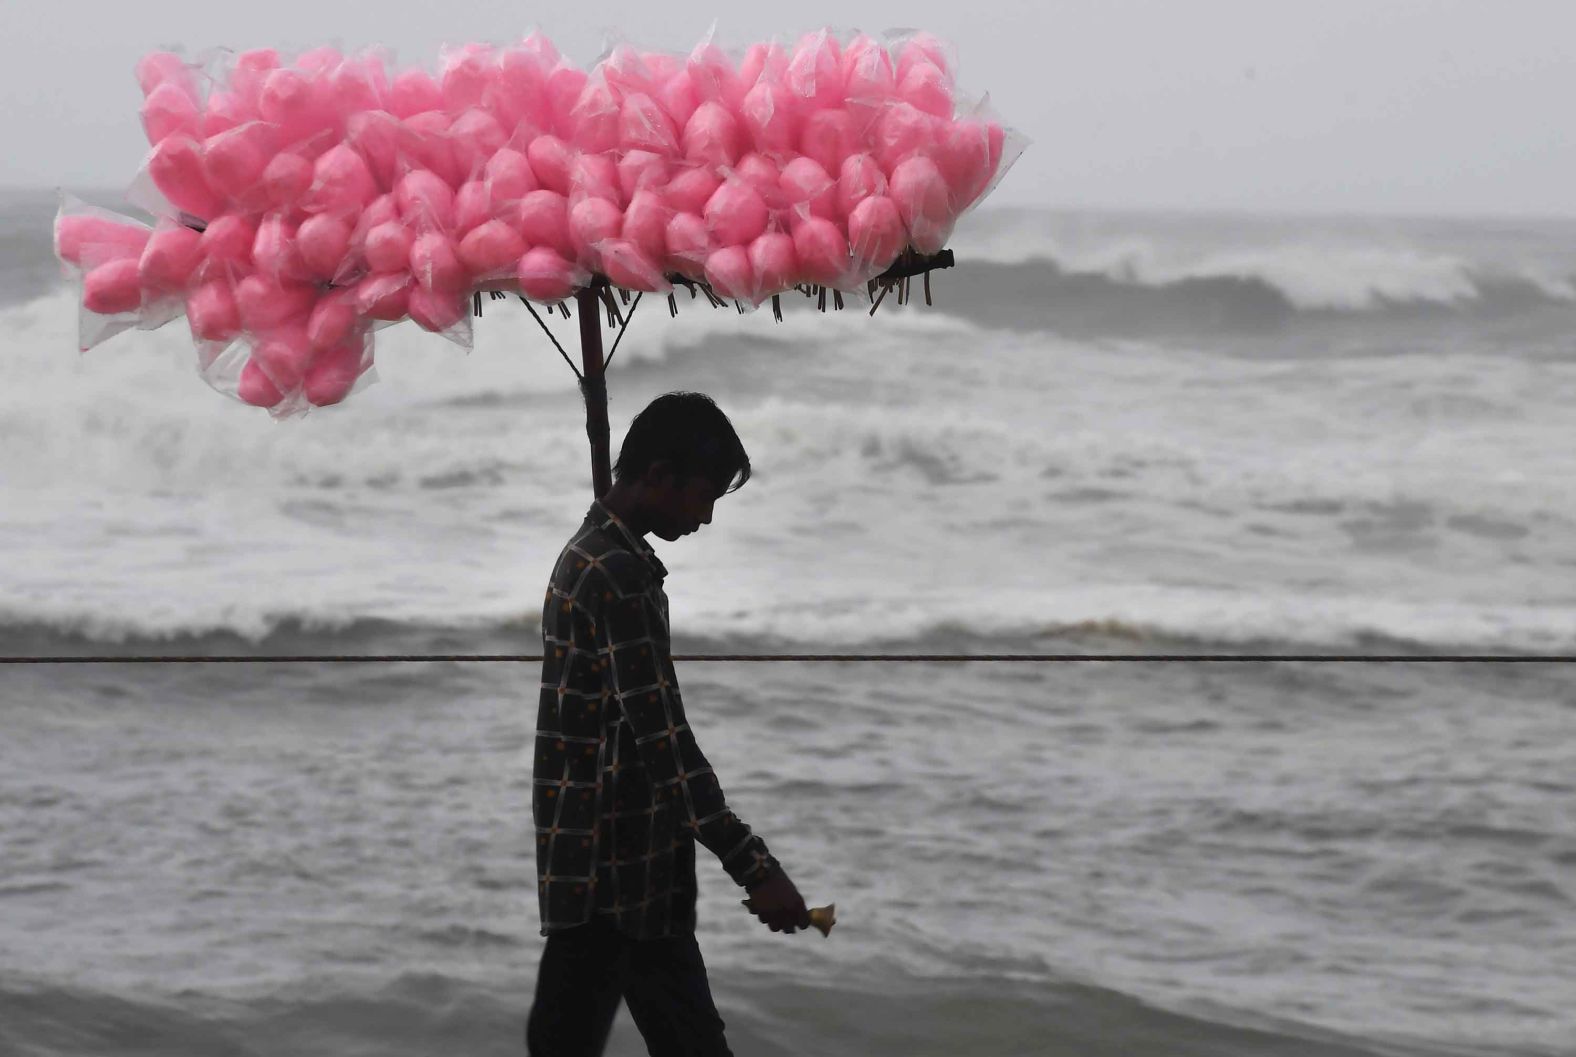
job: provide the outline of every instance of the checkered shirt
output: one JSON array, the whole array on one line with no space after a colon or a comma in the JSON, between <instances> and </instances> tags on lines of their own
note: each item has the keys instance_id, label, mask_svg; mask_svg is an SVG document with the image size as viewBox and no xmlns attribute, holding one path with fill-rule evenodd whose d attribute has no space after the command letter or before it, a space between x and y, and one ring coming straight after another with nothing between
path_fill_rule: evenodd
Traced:
<instances>
[{"instance_id":1,"label":"checkered shirt","mask_svg":"<svg viewBox=\"0 0 1576 1057\"><path fill-rule=\"evenodd\" d=\"M649 546L598 500L558 557L546 595L542 620L544 657L535 742L533 797L541 936L584 923L593 913L609 914L621 932L638 940L693 933L696 922L695 840L712 852L737 885L750 888L779 869L763 840L728 808L719 779L698 746L686 716L672 662L664 567Z\"/></svg>"}]
</instances>

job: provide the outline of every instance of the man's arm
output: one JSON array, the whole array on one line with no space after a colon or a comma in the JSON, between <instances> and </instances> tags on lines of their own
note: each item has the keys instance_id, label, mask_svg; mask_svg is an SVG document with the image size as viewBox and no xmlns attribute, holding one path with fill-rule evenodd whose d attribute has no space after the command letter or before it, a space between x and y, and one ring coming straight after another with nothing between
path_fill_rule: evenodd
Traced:
<instances>
[{"instance_id":1,"label":"man's arm","mask_svg":"<svg viewBox=\"0 0 1576 1057\"><path fill-rule=\"evenodd\" d=\"M719 779L699 747L684 715L682 702L660 628L653 627L644 594L633 586L641 583L640 574L624 564L639 561L632 556L617 552L605 556L605 582L598 585L596 631L599 662L603 664L605 681L630 726L656 798L669 802L681 826L687 825L697 840L716 856L737 885L750 888L780 870L764 841L728 808Z\"/></svg>"}]
</instances>

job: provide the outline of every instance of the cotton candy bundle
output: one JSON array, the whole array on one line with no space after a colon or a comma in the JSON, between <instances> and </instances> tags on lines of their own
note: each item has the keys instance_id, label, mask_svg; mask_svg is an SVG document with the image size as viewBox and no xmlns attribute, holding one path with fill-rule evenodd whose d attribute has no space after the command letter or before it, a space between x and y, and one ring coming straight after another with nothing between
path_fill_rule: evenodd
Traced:
<instances>
[{"instance_id":1,"label":"cotton candy bundle","mask_svg":"<svg viewBox=\"0 0 1576 1057\"><path fill-rule=\"evenodd\" d=\"M957 90L952 50L929 34L909 32L882 39L821 30L788 43L762 41L736 53L707 38L685 56L618 45L589 72L575 68L540 34L505 46L470 44L444 49L435 68L390 69L380 49L349 56L326 46L290 58L268 48L242 52L202 70L169 53L151 53L137 65L142 124L151 148L129 196L156 217L152 227L65 200L55 228L58 257L81 282L83 348L129 326L152 327L185 313L205 368L228 364L229 376L210 383L279 417L343 399L372 361L372 330L407 319L469 347L471 294L488 289L555 303L602 279L626 290L664 292L676 278L707 283L718 296L752 304L801 285L858 291L907 249L926 255L941 251L959 217L984 197L1021 152L1024 142Z\"/></svg>"}]
</instances>

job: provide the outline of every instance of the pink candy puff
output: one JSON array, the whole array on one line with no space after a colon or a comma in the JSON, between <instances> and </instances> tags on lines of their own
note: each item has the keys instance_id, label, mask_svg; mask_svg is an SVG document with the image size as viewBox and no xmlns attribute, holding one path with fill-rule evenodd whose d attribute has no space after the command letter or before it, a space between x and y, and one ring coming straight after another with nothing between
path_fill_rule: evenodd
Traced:
<instances>
[{"instance_id":1,"label":"pink candy puff","mask_svg":"<svg viewBox=\"0 0 1576 1057\"><path fill-rule=\"evenodd\" d=\"M142 122L150 145L155 145L171 134L181 133L196 136L199 132L199 112L195 98L175 82L167 81L158 85L146 98L141 109Z\"/></svg>"},{"instance_id":2,"label":"pink candy puff","mask_svg":"<svg viewBox=\"0 0 1576 1057\"><path fill-rule=\"evenodd\" d=\"M411 250L415 237L410 227L398 219L375 225L367 232L362 251L368 267L378 273L402 272L408 268Z\"/></svg>"},{"instance_id":3,"label":"pink candy puff","mask_svg":"<svg viewBox=\"0 0 1576 1057\"><path fill-rule=\"evenodd\" d=\"M610 155L583 153L577 157L572 168L570 181L571 189L570 196L573 201L587 197L602 198L619 206L623 204L620 181L616 163Z\"/></svg>"},{"instance_id":4,"label":"pink candy puff","mask_svg":"<svg viewBox=\"0 0 1576 1057\"><path fill-rule=\"evenodd\" d=\"M755 188L745 179L733 179L722 184L707 202L704 213L707 229L713 241L720 245L745 246L765 230L768 219L768 208Z\"/></svg>"},{"instance_id":5,"label":"pink candy puff","mask_svg":"<svg viewBox=\"0 0 1576 1057\"><path fill-rule=\"evenodd\" d=\"M665 233L666 255L666 264L669 269L692 279L698 280L704 278L705 265L710 252L710 243L704 220L695 213L682 212L675 214L668 222Z\"/></svg>"},{"instance_id":6,"label":"pink candy puff","mask_svg":"<svg viewBox=\"0 0 1576 1057\"><path fill-rule=\"evenodd\" d=\"M190 283L193 272L199 262L201 234L193 229L182 225L160 226L150 237L138 263L139 282L147 292L169 292L182 290Z\"/></svg>"},{"instance_id":7,"label":"pink candy puff","mask_svg":"<svg viewBox=\"0 0 1576 1057\"><path fill-rule=\"evenodd\" d=\"M347 142L364 158L381 191L392 190L400 174L399 163L406 133L400 121L391 114L381 111L368 111L352 115L347 122Z\"/></svg>"},{"instance_id":8,"label":"pink candy puff","mask_svg":"<svg viewBox=\"0 0 1576 1057\"><path fill-rule=\"evenodd\" d=\"M570 114L572 132L571 141L576 148L584 152L598 153L612 150L619 146L620 122L620 105L604 79L597 77L587 81Z\"/></svg>"},{"instance_id":9,"label":"pink candy puff","mask_svg":"<svg viewBox=\"0 0 1576 1057\"><path fill-rule=\"evenodd\" d=\"M758 301L793 287L799 282L800 268L793 239L788 233L768 232L757 237L748 247L748 256L755 284L752 300Z\"/></svg>"},{"instance_id":10,"label":"pink candy puff","mask_svg":"<svg viewBox=\"0 0 1576 1057\"><path fill-rule=\"evenodd\" d=\"M696 99L701 102L716 102L731 110L736 109L742 100L745 89L733 64L721 48L707 41L697 45L688 58L686 67Z\"/></svg>"},{"instance_id":11,"label":"pink candy puff","mask_svg":"<svg viewBox=\"0 0 1576 1057\"><path fill-rule=\"evenodd\" d=\"M571 296L577 287L588 281L589 275L546 246L538 246L526 252L519 262L518 278L520 289L527 298L543 302L555 302L564 300Z\"/></svg>"},{"instance_id":12,"label":"pink candy puff","mask_svg":"<svg viewBox=\"0 0 1576 1057\"><path fill-rule=\"evenodd\" d=\"M494 216L491 197L487 183L480 180L473 180L461 185L455 196L455 220L454 233L457 238L462 238Z\"/></svg>"},{"instance_id":13,"label":"pink candy puff","mask_svg":"<svg viewBox=\"0 0 1576 1057\"><path fill-rule=\"evenodd\" d=\"M80 266L86 263L129 257L135 260L140 256L151 235L151 230L139 224L118 222L92 214L61 215L56 220L54 232L56 252L60 259L70 264Z\"/></svg>"},{"instance_id":14,"label":"pink candy puff","mask_svg":"<svg viewBox=\"0 0 1576 1057\"><path fill-rule=\"evenodd\" d=\"M809 157L799 156L790 161L781 172L779 182L782 197L787 207L802 215L832 219L837 216L836 193L837 183L819 163Z\"/></svg>"},{"instance_id":15,"label":"pink candy puff","mask_svg":"<svg viewBox=\"0 0 1576 1057\"><path fill-rule=\"evenodd\" d=\"M932 157L951 193L951 202L954 212L960 212L973 202L989 181L992 169L990 144L986 127L978 120L966 119L953 123L949 123L935 145Z\"/></svg>"},{"instance_id":16,"label":"pink candy puff","mask_svg":"<svg viewBox=\"0 0 1576 1057\"><path fill-rule=\"evenodd\" d=\"M239 311L230 283L221 279L201 283L186 298L186 314L194 340L227 343L239 333L241 322Z\"/></svg>"},{"instance_id":17,"label":"pink candy puff","mask_svg":"<svg viewBox=\"0 0 1576 1057\"><path fill-rule=\"evenodd\" d=\"M494 155L508 141L508 134L493 115L481 108L472 108L460 114L451 124L448 131L452 152L462 177L475 178Z\"/></svg>"},{"instance_id":18,"label":"pink candy puff","mask_svg":"<svg viewBox=\"0 0 1576 1057\"><path fill-rule=\"evenodd\" d=\"M729 245L712 252L708 257L704 269L705 279L719 297L750 301L754 300L755 279L746 246Z\"/></svg>"},{"instance_id":19,"label":"pink candy puff","mask_svg":"<svg viewBox=\"0 0 1576 1057\"><path fill-rule=\"evenodd\" d=\"M782 170L775 162L755 151L742 156L734 172L734 176L747 182L756 190L769 210L782 209L787 203L780 184Z\"/></svg>"},{"instance_id":20,"label":"pink candy puff","mask_svg":"<svg viewBox=\"0 0 1576 1057\"><path fill-rule=\"evenodd\" d=\"M911 66L898 85L897 96L924 113L948 120L952 119L954 103L952 95L950 80L940 69L928 62L920 62Z\"/></svg>"},{"instance_id":21,"label":"pink candy puff","mask_svg":"<svg viewBox=\"0 0 1576 1057\"><path fill-rule=\"evenodd\" d=\"M570 233L568 200L561 194L545 189L532 192L522 198L513 215L514 225L530 246L550 249L559 256L567 258L576 255Z\"/></svg>"},{"instance_id":22,"label":"pink candy puff","mask_svg":"<svg viewBox=\"0 0 1576 1057\"><path fill-rule=\"evenodd\" d=\"M372 319L391 322L400 320L407 314L410 294L417 286L408 272L372 274L360 281L355 288L356 303L359 315Z\"/></svg>"},{"instance_id":23,"label":"pink candy puff","mask_svg":"<svg viewBox=\"0 0 1576 1057\"><path fill-rule=\"evenodd\" d=\"M841 229L829 219L812 216L796 224L792 235L797 258L804 277L812 283L824 286L842 285L851 265L848 242Z\"/></svg>"},{"instance_id":24,"label":"pink candy puff","mask_svg":"<svg viewBox=\"0 0 1576 1057\"><path fill-rule=\"evenodd\" d=\"M257 115L244 108L240 99L233 93L221 90L215 90L210 93L201 113L198 118L198 135L205 140L255 119Z\"/></svg>"},{"instance_id":25,"label":"pink candy puff","mask_svg":"<svg viewBox=\"0 0 1576 1057\"><path fill-rule=\"evenodd\" d=\"M697 166L679 172L669 181L664 191L664 195L675 210L702 215L708 201L721 185L721 181L707 168Z\"/></svg>"},{"instance_id":26,"label":"pink candy puff","mask_svg":"<svg viewBox=\"0 0 1576 1057\"><path fill-rule=\"evenodd\" d=\"M149 174L155 185L173 207L204 220L223 212L222 198L208 183L203 167L201 148L193 136L177 133L163 138L152 150L147 162Z\"/></svg>"},{"instance_id":27,"label":"pink candy puff","mask_svg":"<svg viewBox=\"0 0 1576 1057\"><path fill-rule=\"evenodd\" d=\"M945 126L943 122L903 101L898 101L888 105L876 120L871 135L872 153L882 168L889 176L896 166L915 153L929 153L938 137L938 126Z\"/></svg>"},{"instance_id":28,"label":"pink candy puff","mask_svg":"<svg viewBox=\"0 0 1576 1057\"><path fill-rule=\"evenodd\" d=\"M853 115L843 110L820 110L809 115L802 127L799 144L800 153L816 162L829 174L837 173L845 159L851 154L861 149L857 123Z\"/></svg>"},{"instance_id":29,"label":"pink candy puff","mask_svg":"<svg viewBox=\"0 0 1576 1057\"><path fill-rule=\"evenodd\" d=\"M887 186L886 175L869 154L855 154L845 160L839 172L836 196L839 215L846 218L862 200L871 196L885 194Z\"/></svg>"},{"instance_id":30,"label":"pink candy puff","mask_svg":"<svg viewBox=\"0 0 1576 1057\"><path fill-rule=\"evenodd\" d=\"M804 35L789 58L785 79L788 88L811 108L839 107L844 102L845 82L840 60L840 50L835 36L825 30Z\"/></svg>"},{"instance_id":31,"label":"pink candy puff","mask_svg":"<svg viewBox=\"0 0 1576 1057\"><path fill-rule=\"evenodd\" d=\"M745 91L764 81L782 82L786 74L789 57L783 46L775 41L753 43L747 47L739 66L739 77L741 85Z\"/></svg>"},{"instance_id":32,"label":"pink candy puff","mask_svg":"<svg viewBox=\"0 0 1576 1057\"><path fill-rule=\"evenodd\" d=\"M264 83L269 73L280 66L280 59L276 50L269 48L259 48L242 52L235 56L229 73L229 87L250 113L256 114Z\"/></svg>"},{"instance_id":33,"label":"pink candy puff","mask_svg":"<svg viewBox=\"0 0 1576 1057\"><path fill-rule=\"evenodd\" d=\"M304 73L292 68L279 68L267 73L258 102L258 109L262 119L278 127L283 144L292 144L308 138L330 126L330 116L316 86Z\"/></svg>"},{"instance_id":34,"label":"pink candy puff","mask_svg":"<svg viewBox=\"0 0 1576 1057\"><path fill-rule=\"evenodd\" d=\"M331 280L343 271L350 248L352 229L340 216L329 213L318 213L302 222L296 234L296 247L307 277L324 281Z\"/></svg>"},{"instance_id":35,"label":"pink candy puff","mask_svg":"<svg viewBox=\"0 0 1576 1057\"><path fill-rule=\"evenodd\" d=\"M577 261L585 267L594 271L601 271L601 262L596 247L600 242L619 236L624 215L617 205L602 198L588 196L571 205L569 216L570 237Z\"/></svg>"},{"instance_id":36,"label":"pink candy puff","mask_svg":"<svg viewBox=\"0 0 1576 1057\"><path fill-rule=\"evenodd\" d=\"M672 122L675 129L683 129L699 103L688 69L680 69L662 83L657 92L656 100Z\"/></svg>"},{"instance_id":37,"label":"pink candy puff","mask_svg":"<svg viewBox=\"0 0 1576 1057\"><path fill-rule=\"evenodd\" d=\"M658 293L664 293L672 290L672 285L666 278L659 263L660 257L653 259L625 238L612 238L600 243L597 247L605 275L613 285L630 290Z\"/></svg>"},{"instance_id":38,"label":"pink candy puff","mask_svg":"<svg viewBox=\"0 0 1576 1057\"><path fill-rule=\"evenodd\" d=\"M445 292L457 292L465 288L469 281L465 267L460 261L454 241L445 232L433 230L419 234L411 246L410 271L422 288Z\"/></svg>"},{"instance_id":39,"label":"pink candy puff","mask_svg":"<svg viewBox=\"0 0 1576 1057\"><path fill-rule=\"evenodd\" d=\"M503 221L494 219L481 224L460 240L456 254L474 281L504 277L516 273L520 259L527 247L525 241L515 229Z\"/></svg>"},{"instance_id":40,"label":"pink candy puff","mask_svg":"<svg viewBox=\"0 0 1576 1057\"><path fill-rule=\"evenodd\" d=\"M381 111L386 105L389 86L382 54L373 49L359 57L345 59L328 75L328 96L335 111L347 117L363 111Z\"/></svg>"},{"instance_id":41,"label":"pink candy puff","mask_svg":"<svg viewBox=\"0 0 1576 1057\"><path fill-rule=\"evenodd\" d=\"M843 51L842 60L846 97L849 102L877 106L891 98L896 89L896 78L889 54L882 45L866 35L860 34Z\"/></svg>"},{"instance_id":42,"label":"pink candy puff","mask_svg":"<svg viewBox=\"0 0 1576 1057\"><path fill-rule=\"evenodd\" d=\"M457 113L479 105L496 76L497 69L490 44L471 43L445 52L440 85L443 104L451 113Z\"/></svg>"},{"instance_id":43,"label":"pink candy puff","mask_svg":"<svg viewBox=\"0 0 1576 1057\"><path fill-rule=\"evenodd\" d=\"M567 141L574 140L577 125L572 113L588 81L588 75L583 71L567 63L561 63L548 73L545 86L551 120L551 132L555 137Z\"/></svg>"},{"instance_id":44,"label":"pink candy puff","mask_svg":"<svg viewBox=\"0 0 1576 1057\"><path fill-rule=\"evenodd\" d=\"M259 223L252 249L253 264L259 273L280 279L304 280L309 277L306 267L301 258L297 241L298 225L284 213L276 212L265 215Z\"/></svg>"},{"instance_id":45,"label":"pink candy puff","mask_svg":"<svg viewBox=\"0 0 1576 1057\"><path fill-rule=\"evenodd\" d=\"M264 372L254 353L253 357L248 359L240 375L236 396L247 404L271 409L283 400L283 395Z\"/></svg>"},{"instance_id":46,"label":"pink candy puff","mask_svg":"<svg viewBox=\"0 0 1576 1057\"><path fill-rule=\"evenodd\" d=\"M306 332L309 343L313 349L321 352L344 342L364 326L359 310L357 287L347 287L330 291L320 296L311 311L306 324Z\"/></svg>"},{"instance_id":47,"label":"pink candy puff","mask_svg":"<svg viewBox=\"0 0 1576 1057\"><path fill-rule=\"evenodd\" d=\"M447 292L433 291L419 286L412 290L409 299L408 316L424 329L436 333L444 333L463 321L469 308L467 296L462 292ZM512 277L518 266L518 258L510 262L508 272Z\"/></svg>"},{"instance_id":48,"label":"pink candy puff","mask_svg":"<svg viewBox=\"0 0 1576 1057\"><path fill-rule=\"evenodd\" d=\"M445 230L452 229L454 222L454 192L446 181L430 170L414 169L405 174L395 186L394 196L401 217L406 223L415 227L435 227Z\"/></svg>"},{"instance_id":49,"label":"pink candy puff","mask_svg":"<svg viewBox=\"0 0 1576 1057\"><path fill-rule=\"evenodd\" d=\"M390 85L387 100L389 110L399 119L406 119L423 112L441 110L444 104L442 91L429 73L420 69L409 69L397 74Z\"/></svg>"},{"instance_id":50,"label":"pink candy puff","mask_svg":"<svg viewBox=\"0 0 1576 1057\"><path fill-rule=\"evenodd\" d=\"M643 189L636 191L625 211L620 236L629 242L647 258L655 262L663 261L667 251L666 232L673 211L656 191Z\"/></svg>"},{"instance_id":51,"label":"pink candy puff","mask_svg":"<svg viewBox=\"0 0 1576 1057\"><path fill-rule=\"evenodd\" d=\"M714 167L735 164L743 151L745 134L733 112L714 100L706 100L698 106L684 127L681 138L685 158L694 164Z\"/></svg>"},{"instance_id":52,"label":"pink candy puff","mask_svg":"<svg viewBox=\"0 0 1576 1057\"><path fill-rule=\"evenodd\" d=\"M942 72L951 81L955 64L950 47L932 34L917 30L906 39L894 45L893 52L896 56L895 79L898 84L902 83L916 64L928 64Z\"/></svg>"},{"instance_id":53,"label":"pink candy puff","mask_svg":"<svg viewBox=\"0 0 1576 1057\"><path fill-rule=\"evenodd\" d=\"M204 171L210 185L231 202L249 206L262 204L264 200L260 187L264 173L278 150L274 127L260 121L250 121L207 138L202 146Z\"/></svg>"},{"instance_id":54,"label":"pink candy puff","mask_svg":"<svg viewBox=\"0 0 1576 1057\"><path fill-rule=\"evenodd\" d=\"M300 385L314 355L314 351L308 341L304 321L293 321L271 328L259 335L252 351L252 361L257 363L270 382L282 392L292 391Z\"/></svg>"},{"instance_id":55,"label":"pink candy puff","mask_svg":"<svg viewBox=\"0 0 1576 1057\"><path fill-rule=\"evenodd\" d=\"M317 354L303 377L302 388L307 399L313 406L328 406L339 403L349 394L357 380L370 364L370 335L358 335Z\"/></svg>"},{"instance_id":56,"label":"pink candy puff","mask_svg":"<svg viewBox=\"0 0 1576 1057\"><path fill-rule=\"evenodd\" d=\"M485 164L482 179L488 189L491 208L496 212L524 197L528 193L539 189L540 184L525 154L510 147L501 147L492 154Z\"/></svg>"},{"instance_id":57,"label":"pink candy puff","mask_svg":"<svg viewBox=\"0 0 1576 1057\"><path fill-rule=\"evenodd\" d=\"M137 61L134 74L145 97L150 95L159 87L168 82L195 98L195 90L190 68L179 55L166 51L150 52Z\"/></svg>"},{"instance_id":58,"label":"pink candy puff","mask_svg":"<svg viewBox=\"0 0 1576 1057\"><path fill-rule=\"evenodd\" d=\"M346 144L340 143L323 153L314 163L312 183L304 198L304 204L308 211L350 213L359 211L379 195L379 187L369 167L360 154Z\"/></svg>"},{"instance_id":59,"label":"pink candy puff","mask_svg":"<svg viewBox=\"0 0 1576 1057\"><path fill-rule=\"evenodd\" d=\"M633 94L643 93L650 94L658 77L646 62L646 56L627 43L622 43L615 46L598 67L598 71L611 89L615 98L622 100Z\"/></svg>"},{"instance_id":60,"label":"pink candy puff","mask_svg":"<svg viewBox=\"0 0 1576 1057\"><path fill-rule=\"evenodd\" d=\"M889 184L889 195L896 205L908 234L908 241L919 253L938 254L951 233L955 217L950 205L951 194L939 169L928 157L916 155L899 164L893 172Z\"/></svg>"},{"instance_id":61,"label":"pink candy puff","mask_svg":"<svg viewBox=\"0 0 1576 1057\"><path fill-rule=\"evenodd\" d=\"M525 47L510 47L499 54L497 78L482 103L497 115L504 126L511 129L525 125L530 136L544 132L551 126L551 116L547 106L545 90L546 69L539 55Z\"/></svg>"},{"instance_id":62,"label":"pink candy puff","mask_svg":"<svg viewBox=\"0 0 1576 1057\"><path fill-rule=\"evenodd\" d=\"M244 330L260 333L292 320L304 320L316 301L317 291L310 284L286 281L282 282L263 274L252 274L241 279L235 286L235 297Z\"/></svg>"},{"instance_id":63,"label":"pink candy puff","mask_svg":"<svg viewBox=\"0 0 1576 1057\"><path fill-rule=\"evenodd\" d=\"M455 156L449 132L450 122L448 115L441 111L427 111L406 119L400 129L399 149L402 163L411 167L432 172L452 188L457 188L470 174L462 171Z\"/></svg>"},{"instance_id":64,"label":"pink candy puff","mask_svg":"<svg viewBox=\"0 0 1576 1057\"><path fill-rule=\"evenodd\" d=\"M542 188L567 196L570 192L570 177L574 154L570 147L555 135L543 135L535 138L527 145L526 152L529 163Z\"/></svg>"},{"instance_id":65,"label":"pink candy puff","mask_svg":"<svg viewBox=\"0 0 1576 1057\"><path fill-rule=\"evenodd\" d=\"M658 189L667 183L671 175L671 166L666 159L655 153L642 150L629 150L617 161L617 174L623 202L631 201L636 192L645 188Z\"/></svg>"},{"instance_id":66,"label":"pink candy puff","mask_svg":"<svg viewBox=\"0 0 1576 1057\"><path fill-rule=\"evenodd\" d=\"M109 260L90 269L83 276L82 304L88 311L101 315L114 315L135 312L142 306L142 296L137 258L127 257Z\"/></svg>"},{"instance_id":67,"label":"pink candy puff","mask_svg":"<svg viewBox=\"0 0 1576 1057\"><path fill-rule=\"evenodd\" d=\"M224 269L250 269L252 262L252 250L257 234L257 222L245 214L225 213L210 221L201 236L199 249L206 266Z\"/></svg>"},{"instance_id":68,"label":"pink candy puff","mask_svg":"<svg viewBox=\"0 0 1576 1057\"><path fill-rule=\"evenodd\" d=\"M680 150L677 127L667 113L647 94L637 93L627 96L623 101L619 115L618 147L625 150L645 150L665 156L676 156Z\"/></svg>"},{"instance_id":69,"label":"pink candy puff","mask_svg":"<svg viewBox=\"0 0 1576 1057\"><path fill-rule=\"evenodd\" d=\"M850 251L860 269L879 273L891 265L906 244L906 234L898 208L891 198L881 195L875 195L861 200L849 215L848 224Z\"/></svg>"},{"instance_id":70,"label":"pink candy puff","mask_svg":"<svg viewBox=\"0 0 1576 1057\"><path fill-rule=\"evenodd\" d=\"M274 156L264 169L260 183L264 204L276 208L295 208L311 188L313 176L313 163L299 153L287 151Z\"/></svg>"}]
</instances>

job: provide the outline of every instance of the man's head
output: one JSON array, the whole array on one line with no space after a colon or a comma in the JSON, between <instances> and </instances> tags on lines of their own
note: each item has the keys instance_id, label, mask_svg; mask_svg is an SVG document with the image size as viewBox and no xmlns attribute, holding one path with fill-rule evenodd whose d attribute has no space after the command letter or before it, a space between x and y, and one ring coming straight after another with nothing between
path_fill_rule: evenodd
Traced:
<instances>
[{"instance_id":1,"label":"man's head","mask_svg":"<svg viewBox=\"0 0 1576 1057\"><path fill-rule=\"evenodd\" d=\"M674 540L710 522L714 500L742 486L750 477L750 461L728 418L707 395L691 392L670 392L655 399L635 417L625 437L614 468L616 500L621 517L627 512L640 531L652 531L665 540Z\"/></svg>"}]
</instances>

